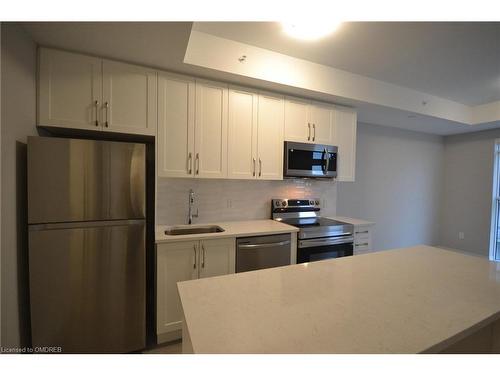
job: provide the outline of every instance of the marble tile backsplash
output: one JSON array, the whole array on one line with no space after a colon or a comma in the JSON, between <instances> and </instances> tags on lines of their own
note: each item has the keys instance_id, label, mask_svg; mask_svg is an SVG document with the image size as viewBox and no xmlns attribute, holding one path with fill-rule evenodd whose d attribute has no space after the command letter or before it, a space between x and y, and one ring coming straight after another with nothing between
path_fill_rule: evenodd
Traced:
<instances>
[{"instance_id":1,"label":"marble tile backsplash","mask_svg":"<svg viewBox=\"0 0 500 375\"><path fill-rule=\"evenodd\" d=\"M205 223L219 221L265 219L270 218L271 212L270 202L272 198L300 198L309 197L320 198L322 202L322 215L327 216L334 216L336 211L337 183L330 180L307 180L295 179L279 181L227 180L205 179L157 178L157 200L156 209L157 225L175 225L187 223L188 203L188 195L189 189L193 189L195 193L195 206L194 211L199 210L199 217L193 219L193 223Z\"/></svg>"}]
</instances>

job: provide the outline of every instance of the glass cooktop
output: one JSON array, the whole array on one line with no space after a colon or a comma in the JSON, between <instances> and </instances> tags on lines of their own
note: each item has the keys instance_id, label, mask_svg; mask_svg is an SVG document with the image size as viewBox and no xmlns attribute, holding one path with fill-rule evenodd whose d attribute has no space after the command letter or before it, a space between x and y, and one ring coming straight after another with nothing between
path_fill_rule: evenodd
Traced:
<instances>
[{"instance_id":1,"label":"glass cooktop","mask_svg":"<svg viewBox=\"0 0 500 375\"><path fill-rule=\"evenodd\" d=\"M319 217L312 217L310 218L293 218L283 219L282 222L299 228L318 227L326 226L330 226L345 225L346 223L338 221L331 219Z\"/></svg>"}]
</instances>

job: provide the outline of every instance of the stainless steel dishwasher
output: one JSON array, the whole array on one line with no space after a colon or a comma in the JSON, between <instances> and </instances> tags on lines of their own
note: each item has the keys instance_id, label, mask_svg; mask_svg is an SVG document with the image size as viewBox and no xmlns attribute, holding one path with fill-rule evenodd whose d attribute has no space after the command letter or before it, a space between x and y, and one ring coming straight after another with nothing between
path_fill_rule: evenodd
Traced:
<instances>
[{"instance_id":1,"label":"stainless steel dishwasher","mask_svg":"<svg viewBox=\"0 0 500 375\"><path fill-rule=\"evenodd\" d=\"M289 265L291 260L291 234L273 235L239 238L237 239L236 262L236 272L242 272L268 268Z\"/></svg>"}]
</instances>

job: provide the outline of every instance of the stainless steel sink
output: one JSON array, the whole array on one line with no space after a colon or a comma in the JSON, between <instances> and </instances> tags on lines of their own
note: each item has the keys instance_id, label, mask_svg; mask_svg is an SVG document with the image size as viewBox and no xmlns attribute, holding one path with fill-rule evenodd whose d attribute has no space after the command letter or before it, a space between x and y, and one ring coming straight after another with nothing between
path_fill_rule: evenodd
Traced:
<instances>
[{"instance_id":1,"label":"stainless steel sink","mask_svg":"<svg viewBox=\"0 0 500 375\"><path fill-rule=\"evenodd\" d=\"M209 225L205 226L196 226L190 227L192 226L173 227L165 231L165 235L187 235L194 234L215 233L224 232L224 229L219 226L213 225Z\"/></svg>"}]
</instances>

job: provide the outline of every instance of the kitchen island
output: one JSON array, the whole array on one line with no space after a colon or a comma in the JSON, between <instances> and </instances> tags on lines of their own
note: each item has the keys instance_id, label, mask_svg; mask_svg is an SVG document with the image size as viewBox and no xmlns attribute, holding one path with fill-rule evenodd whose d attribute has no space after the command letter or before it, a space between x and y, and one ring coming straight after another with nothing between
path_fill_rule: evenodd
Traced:
<instances>
[{"instance_id":1,"label":"kitchen island","mask_svg":"<svg viewBox=\"0 0 500 375\"><path fill-rule=\"evenodd\" d=\"M426 353L449 352L500 352L500 264L483 258L427 246L400 249L217 277L181 282L178 287L184 313L183 334L183 351L198 353Z\"/></svg>"}]
</instances>

